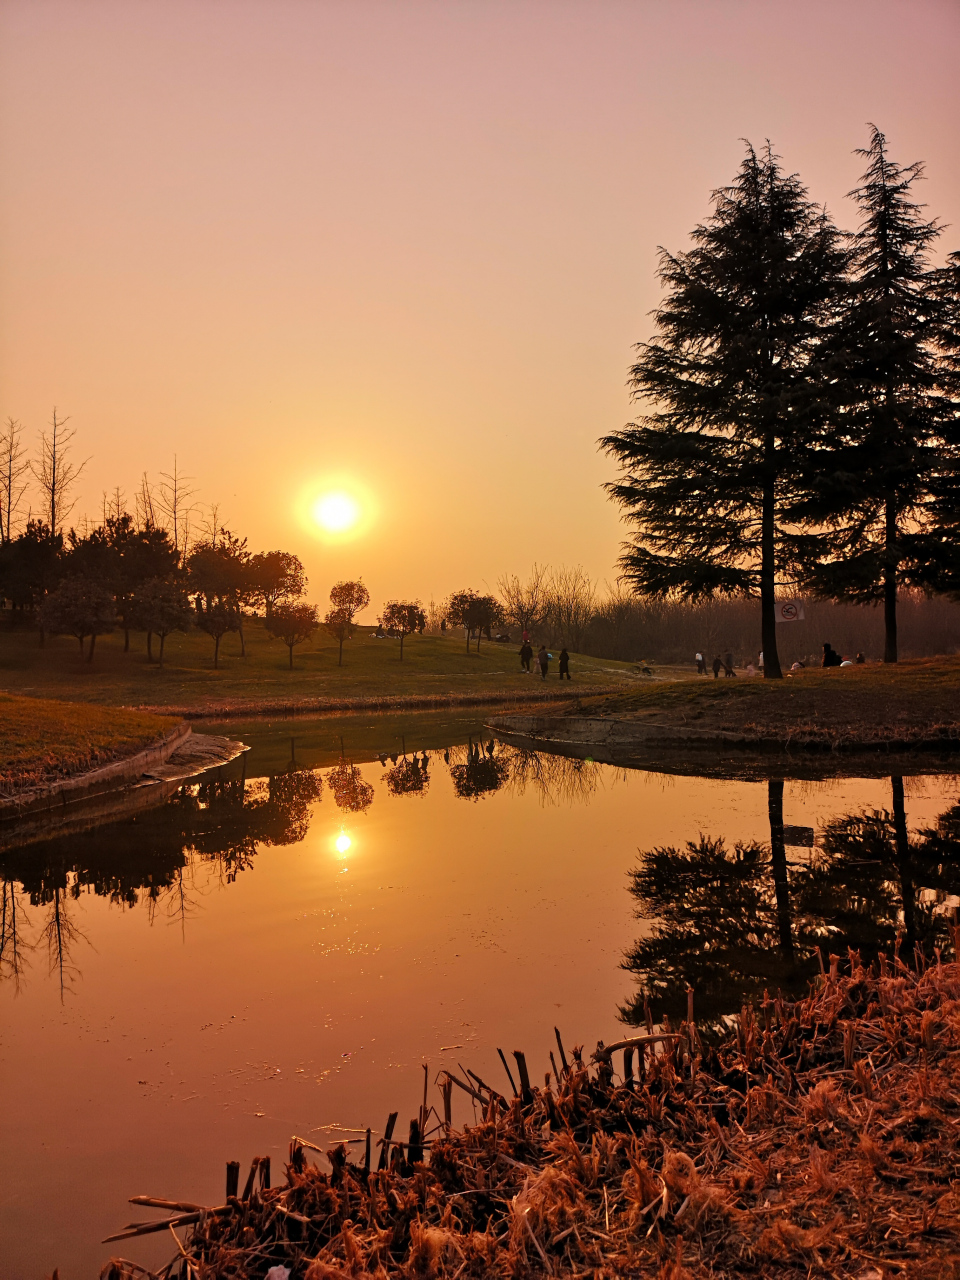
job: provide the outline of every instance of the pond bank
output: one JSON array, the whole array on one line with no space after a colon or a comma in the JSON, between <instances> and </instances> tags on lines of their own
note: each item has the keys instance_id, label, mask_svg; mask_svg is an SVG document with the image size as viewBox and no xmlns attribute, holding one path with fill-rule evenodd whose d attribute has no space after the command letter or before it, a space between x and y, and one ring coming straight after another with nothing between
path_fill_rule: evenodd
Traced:
<instances>
[{"instance_id":1,"label":"pond bank","mask_svg":"<svg viewBox=\"0 0 960 1280\"><path fill-rule=\"evenodd\" d=\"M423 1107L403 1131L392 1113L379 1140L337 1145L325 1153L333 1172L323 1172L306 1157L316 1146L294 1136L279 1185L271 1186L269 1159L257 1159L241 1185L239 1165L228 1165L226 1200L217 1206L139 1195L131 1202L168 1215L131 1225L109 1237L112 1242L179 1229L176 1255L159 1273L117 1258L102 1273L107 1280L228 1273L240 1280L259 1280L275 1265L293 1280L405 1277L658 1277L691 1280L748 1271L759 1277L807 1277L812 1270L846 1280L904 1272L922 1278L956 1274L960 1261L960 1195L955 1188L960 1159L960 964L929 963L918 953L912 971L895 955L867 968L853 951L847 963L834 955L810 996L794 1003L766 998L759 1011L747 1006L718 1045L705 1045L696 1029L693 992L684 1023L598 1047L586 1062L580 1047L567 1053L559 1035L544 1088L533 1083L523 1053L502 1058L511 1087L501 1092L470 1072L440 1071L437 1108L429 1105L425 1070ZM455 1129L450 1120L454 1090L474 1103L474 1123Z\"/></svg>"},{"instance_id":2,"label":"pond bank","mask_svg":"<svg viewBox=\"0 0 960 1280\"><path fill-rule=\"evenodd\" d=\"M313 716L353 711L381 712L419 710L435 710L534 703L548 704L601 696L608 691L604 686L558 687L552 680L533 689L520 691L500 690L485 693L463 694L378 695L350 697L319 697L296 699L233 699L217 701L198 701L170 707L141 707L142 712L173 714L188 720L219 720L249 717L280 716L284 717Z\"/></svg>"},{"instance_id":3,"label":"pond bank","mask_svg":"<svg viewBox=\"0 0 960 1280\"><path fill-rule=\"evenodd\" d=\"M660 683L623 694L581 698L576 707L538 716L508 715L489 719L490 726L536 745L594 745L623 751L654 747L749 749L756 752L960 751L960 658L905 662L892 666L867 666L789 673L781 682L748 677Z\"/></svg>"}]
</instances>

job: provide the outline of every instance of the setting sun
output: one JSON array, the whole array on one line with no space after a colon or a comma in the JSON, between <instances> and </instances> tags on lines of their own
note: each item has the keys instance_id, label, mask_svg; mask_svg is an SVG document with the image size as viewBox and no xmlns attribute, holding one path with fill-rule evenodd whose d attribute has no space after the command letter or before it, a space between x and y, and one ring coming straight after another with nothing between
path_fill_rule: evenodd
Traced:
<instances>
[{"instance_id":1,"label":"setting sun","mask_svg":"<svg viewBox=\"0 0 960 1280\"><path fill-rule=\"evenodd\" d=\"M357 522L360 516L360 506L353 497L341 490L324 494L318 498L313 507L313 516L319 526L328 533L342 533L351 529Z\"/></svg>"}]
</instances>

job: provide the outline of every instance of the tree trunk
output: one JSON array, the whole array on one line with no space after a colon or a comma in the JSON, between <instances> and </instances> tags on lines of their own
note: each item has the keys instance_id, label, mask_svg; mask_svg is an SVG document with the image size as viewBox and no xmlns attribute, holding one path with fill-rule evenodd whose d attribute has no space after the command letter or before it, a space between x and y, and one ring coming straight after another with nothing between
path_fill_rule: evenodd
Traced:
<instances>
[{"instance_id":1,"label":"tree trunk","mask_svg":"<svg viewBox=\"0 0 960 1280\"><path fill-rule=\"evenodd\" d=\"M470 631L469 627L465 627L466 635L466 647L468 654L470 649Z\"/></svg>"},{"instance_id":2,"label":"tree trunk","mask_svg":"<svg viewBox=\"0 0 960 1280\"><path fill-rule=\"evenodd\" d=\"M768 784L768 808L771 836L772 868L775 888L778 930L782 955L789 960L793 960L794 952L791 928L791 918L784 832L783 805L784 779L769 779Z\"/></svg>"},{"instance_id":3,"label":"tree trunk","mask_svg":"<svg viewBox=\"0 0 960 1280\"><path fill-rule=\"evenodd\" d=\"M775 601L775 497L774 484L772 479L765 485L762 500L761 553L760 588L761 592L761 636L764 658L764 679L781 679L782 675L777 647ZM765 452L772 461L773 446L772 436L765 445Z\"/></svg>"},{"instance_id":4,"label":"tree trunk","mask_svg":"<svg viewBox=\"0 0 960 1280\"><path fill-rule=\"evenodd\" d=\"M893 799L894 826L898 873L900 881L905 938L911 949L916 943L915 894L910 862L908 833L906 822L903 778L895 775L891 779Z\"/></svg>"},{"instance_id":5,"label":"tree trunk","mask_svg":"<svg viewBox=\"0 0 960 1280\"><path fill-rule=\"evenodd\" d=\"M153 635L152 631L147 631L147 650L148 662L153 663L152 642Z\"/></svg>"},{"instance_id":6,"label":"tree trunk","mask_svg":"<svg viewBox=\"0 0 960 1280\"><path fill-rule=\"evenodd\" d=\"M895 500L892 495L887 497L885 504L885 559L883 584L884 596L884 620L885 626L884 663L898 663L897 611L897 525Z\"/></svg>"},{"instance_id":7,"label":"tree trunk","mask_svg":"<svg viewBox=\"0 0 960 1280\"><path fill-rule=\"evenodd\" d=\"M78 635L78 641L82 656L84 653L84 647L85 635Z\"/></svg>"},{"instance_id":8,"label":"tree trunk","mask_svg":"<svg viewBox=\"0 0 960 1280\"><path fill-rule=\"evenodd\" d=\"M128 653L130 644L130 632L128 627L124 627L124 653Z\"/></svg>"},{"instance_id":9,"label":"tree trunk","mask_svg":"<svg viewBox=\"0 0 960 1280\"><path fill-rule=\"evenodd\" d=\"M165 633L161 633L160 636L159 663L159 667L162 671L163 663L165 640Z\"/></svg>"},{"instance_id":10,"label":"tree trunk","mask_svg":"<svg viewBox=\"0 0 960 1280\"><path fill-rule=\"evenodd\" d=\"M341 635L339 639L338 666L342 666L342 652L343 638Z\"/></svg>"},{"instance_id":11,"label":"tree trunk","mask_svg":"<svg viewBox=\"0 0 960 1280\"><path fill-rule=\"evenodd\" d=\"M401 636L400 659L402 662L403 658L404 633L401 629Z\"/></svg>"},{"instance_id":12,"label":"tree trunk","mask_svg":"<svg viewBox=\"0 0 960 1280\"><path fill-rule=\"evenodd\" d=\"M218 634L215 638L215 670L218 669L218 661L219 649L221 637Z\"/></svg>"},{"instance_id":13,"label":"tree trunk","mask_svg":"<svg viewBox=\"0 0 960 1280\"><path fill-rule=\"evenodd\" d=\"M96 633L94 632L91 636L89 651L87 659L88 664L93 662L96 639Z\"/></svg>"},{"instance_id":14,"label":"tree trunk","mask_svg":"<svg viewBox=\"0 0 960 1280\"><path fill-rule=\"evenodd\" d=\"M292 670L293 668L293 645L289 643L288 647L289 657L289 669Z\"/></svg>"},{"instance_id":15,"label":"tree trunk","mask_svg":"<svg viewBox=\"0 0 960 1280\"><path fill-rule=\"evenodd\" d=\"M241 657L245 659L245 645L244 634L242 625L238 626L238 631L241 642Z\"/></svg>"}]
</instances>

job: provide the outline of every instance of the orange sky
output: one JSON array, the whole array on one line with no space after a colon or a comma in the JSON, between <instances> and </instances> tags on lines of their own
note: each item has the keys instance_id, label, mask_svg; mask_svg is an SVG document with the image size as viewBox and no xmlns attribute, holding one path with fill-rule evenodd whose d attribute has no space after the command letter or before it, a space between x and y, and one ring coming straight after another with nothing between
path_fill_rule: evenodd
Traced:
<instances>
[{"instance_id":1,"label":"orange sky","mask_svg":"<svg viewBox=\"0 0 960 1280\"><path fill-rule=\"evenodd\" d=\"M887 132L895 158L927 160L926 201L946 223L960 221L960 8L954 0L783 2L401 0L186 0L3 0L0 12L0 415L21 418L32 442L55 404L73 419L80 456L91 455L76 514L98 511L101 491L168 468L174 455L254 549L284 547L302 555L318 600L335 578L363 574L377 604L390 595L436 596L526 570L532 560L583 564L596 578L612 578L621 533L617 515L598 487L612 472L594 441L631 416L624 384L633 342L648 335L657 243L677 249L741 160L741 137L767 137L842 222L871 120ZM333 477L355 482L373 501L372 517L356 540L328 547L299 524L299 502Z\"/></svg>"}]
</instances>

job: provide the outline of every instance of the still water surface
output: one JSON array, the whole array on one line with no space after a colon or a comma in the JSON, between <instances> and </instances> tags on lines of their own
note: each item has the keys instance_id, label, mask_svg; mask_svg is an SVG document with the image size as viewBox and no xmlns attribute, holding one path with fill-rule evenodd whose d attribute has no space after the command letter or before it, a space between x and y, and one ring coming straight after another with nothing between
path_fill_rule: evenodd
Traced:
<instances>
[{"instance_id":1,"label":"still water surface","mask_svg":"<svg viewBox=\"0 0 960 1280\"><path fill-rule=\"evenodd\" d=\"M132 1193L220 1202L226 1161L268 1154L280 1169L293 1133L325 1146L371 1126L379 1133L390 1110L416 1114L424 1074L458 1062L507 1087L495 1050L524 1049L533 1074L546 1068L555 1024L568 1044L620 1038L625 1018L643 1022L645 996L655 1018L686 1007L685 983L694 983L699 1018L712 1023L765 985L802 987L817 964L814 946L888 948L904 928L929 946L942 936L960 881L959 779L948 775L905 778L901 839L896 783L868 778L776 783L682 776L525 754L491 739L478 722L449 715L403 719L360 717L225 727L254 748L240 761L136 817L0 854L4 898L0 1008L1 1145L0 1278L35 1280L59 1266L63 1280L94 1276L114 1248L147 1265L165 1261L171 1248L150 1240L105 1246L98 1241L140 1214L125 1203Z\"/></svg>"}]
</instances>

